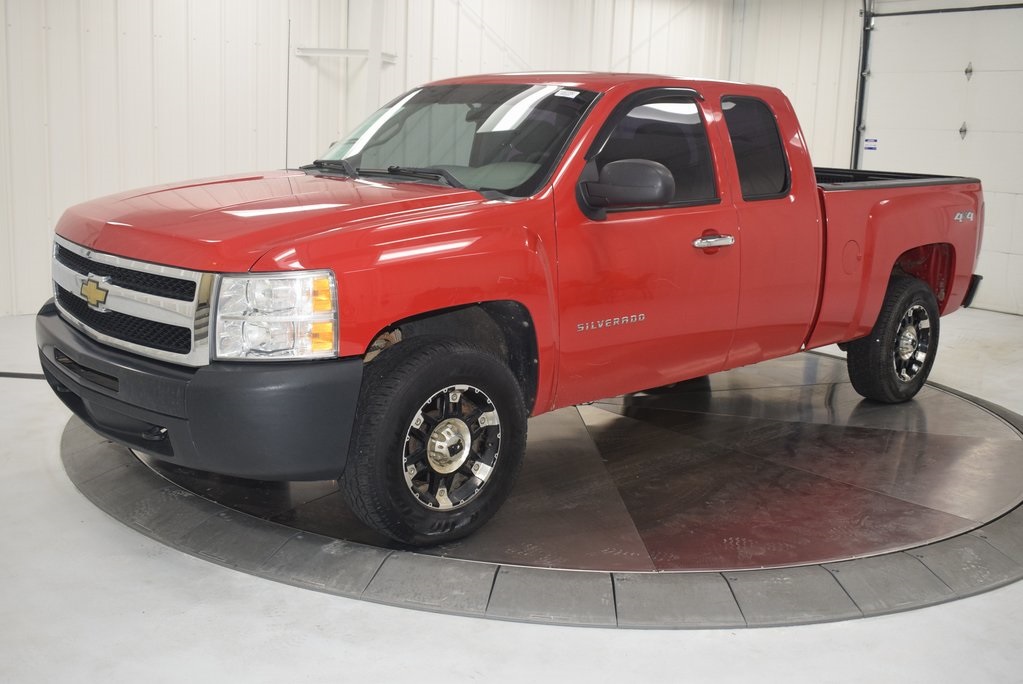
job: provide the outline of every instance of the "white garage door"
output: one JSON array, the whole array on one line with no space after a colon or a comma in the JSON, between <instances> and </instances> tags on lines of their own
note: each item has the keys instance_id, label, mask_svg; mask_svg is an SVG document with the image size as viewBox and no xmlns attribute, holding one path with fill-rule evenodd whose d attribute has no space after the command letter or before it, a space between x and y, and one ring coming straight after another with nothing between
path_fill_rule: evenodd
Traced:
<instances>
[{"instance_id":1,"label":"white garage door","mask_svg":"<svg viewBox=\"0 0 1023 684\"><path fill-rule=\"evenodd\" d=\"M974 176L982 179L986 200L986 225L979 270L985 279L974 306L1023 315L1023 8L1013 8L876 17L871 39L860 168Z\"/></svg>"}]
</instances>

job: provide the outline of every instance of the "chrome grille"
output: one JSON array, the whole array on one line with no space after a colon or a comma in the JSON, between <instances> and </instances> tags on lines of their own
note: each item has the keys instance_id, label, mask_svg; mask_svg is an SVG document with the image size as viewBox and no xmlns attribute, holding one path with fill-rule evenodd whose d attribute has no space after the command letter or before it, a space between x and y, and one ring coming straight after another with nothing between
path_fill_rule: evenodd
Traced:
<instances>
[{"instance_id":1,"label":"chrome grille","mask_svg":"<svg viewBox=\"0 0 1023 684\"><path fill-rule=\"evenodd\" d=\"M209 301L215 275L129 259L91 250L57 237L55 243L52 268L55 300L62 315L70 324L97 341L144 356L191 366L209 364ZM99 287L105 294L105 301L89 303L85 295Z\"/></svg>"},{"instance_id":2,"label":"chrome grille","mask_svg":"<svg viewBox=\"0 0 1023 684\"><path fill-rule=\"evenodd\" d=\"M160 323L112 311L101 312L91 308L85 300L71 293L58 285L56 289L56 300L61 308L91 329L103 334L131 343L179 354L187 354L191 349L191 329Z\"/></svg>"},{"instance_id":3,"label":"chrome grille","mask_svg":"<svg viewBox=\"0 0 1023 684\"><path fill-rule=\"evenodd\" d=\"M92 275L110 278L111 283L140 292L157 295L181 301L192 301L195 295L196 285L194 281L158 275L150 273L121 268L86 258L58 244L55 255L57 261L83 275Z\"/></svg>"}]
</instances>

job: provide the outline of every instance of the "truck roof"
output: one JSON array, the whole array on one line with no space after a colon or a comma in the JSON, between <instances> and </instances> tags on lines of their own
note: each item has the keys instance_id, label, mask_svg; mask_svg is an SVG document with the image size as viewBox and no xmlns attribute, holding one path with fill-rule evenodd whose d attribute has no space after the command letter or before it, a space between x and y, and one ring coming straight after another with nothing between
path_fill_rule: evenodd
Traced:
<instances>
[{"instance_id":1,"label":"truck roof","mask_svg":"<svg viewBox=\"0 0 1023 684\"><path fill-rule=\"evenodd\" d=\"M698 90L717 90L723 85L737 86L749 94L766 91L780 92L777 88L721 80L639 73L570 71L548 72L538 71L536 72L515 72L484 74L454 77L431 82L425 85L440 85L478 83L501 83L548 84L579 88L599 92L606 92L622 85L637 89L653 87L684 87Z\"/></svg>"}]
</instances>

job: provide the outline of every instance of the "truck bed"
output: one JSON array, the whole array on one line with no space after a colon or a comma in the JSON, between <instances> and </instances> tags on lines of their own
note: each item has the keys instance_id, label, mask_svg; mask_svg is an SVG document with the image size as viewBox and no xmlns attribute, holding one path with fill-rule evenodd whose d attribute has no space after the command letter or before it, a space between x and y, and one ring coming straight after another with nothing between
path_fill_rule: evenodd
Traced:
<instances>
[{"instance_id":1,"label":"truck bed","mask_svg":"<svg viewBox=\"0 0 1023 684\"><path fill-rule=\"evenodd\" d=\"M901 187L974 183L980 182L977 178L882 171L814 167L817 184L824 190L850 190L870 188Z\"/></svg>"},{"instance_id":2,"label":"truck bed","mask_svg":"<svg viewBox=\"0 0 1023 684\"><path fill-rule=\"evenodd\" d=\"M961 306L970 286L980 238L983 212L980 180L971 178L888 172L815 168L826 235L824 278L819 316L808 347L855 339L869 332L880 309L892 270L907 255L926 263L958 266L941 281L932 273L931 278L942 316ZM908 273L925 278L929 275L910 263L901 267Z\"/></svg>"}]
</instances>

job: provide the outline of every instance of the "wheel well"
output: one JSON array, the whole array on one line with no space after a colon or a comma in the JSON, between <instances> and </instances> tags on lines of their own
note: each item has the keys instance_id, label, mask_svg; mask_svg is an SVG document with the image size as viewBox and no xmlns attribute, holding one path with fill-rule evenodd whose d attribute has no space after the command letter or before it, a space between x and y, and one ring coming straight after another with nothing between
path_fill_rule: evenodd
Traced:
<instances>
[{"instance_id":1,"label":"wheel well","mask_svg":"<svg viewBox=\"0 0 1023 684\"><path fill-rule=\"evenodd\" d=\"M538 379L538 356L536 335L530 314L524 306L515 301L493 301L421 314L392 324L375 337L364 358L368 364L384 349L412 337L433 335L456 339L473 344L490 352L507 364L520 385L527 408L531 411L536 398Z\"/></svg>"},{"instance_id":2,"label":"wheel well","mask_svg":"<svg viewBox=\"0 0 1023 684\"><path fill-rule=\"evenodd\" d=\"M937 243L913 248L903 253L898 259L893 269L893 275L904 274L909 275L924 281L929 285L938 302L939 310L944 312L953 278L955 263L955 251L952 245L945 243Z\"/></svg>"}]
</instances>

